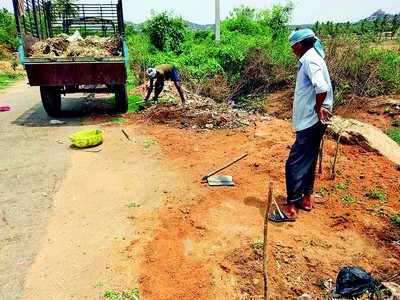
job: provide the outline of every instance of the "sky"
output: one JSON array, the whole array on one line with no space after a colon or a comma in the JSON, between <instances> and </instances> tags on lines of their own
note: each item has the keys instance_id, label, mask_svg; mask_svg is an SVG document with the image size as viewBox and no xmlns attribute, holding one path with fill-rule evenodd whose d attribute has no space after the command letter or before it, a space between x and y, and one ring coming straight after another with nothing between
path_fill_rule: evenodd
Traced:
<instances>
[{"instance_id":1,"label":"sky","mask_svg":"<svg viewBox=\"0 0 400 300\"><path fill-rule=\"evenodd\" d=\"M296 4L291 24L312 24L318 21L332 21L339 22L356 21L368 17L378 9L382 9L389 13L395 14L400 13L400 0L295 0ZM200 24L209 24L214 22L214 0L124 0L124 12L126 21L131 21L135 23L141 23L150 16L152 10L157 12L164 11L171 11L187 20ZM286 0L220 0L221 4L221 17L225 19L233 8L241 5L245 5L257 8L269 8L274 4L285 4ZM0 7L5 7L12 9L12 0L0 0ZM109 3L111 0L88 0L79 2L98 3L102 2Z\"/></svg>"}]
</instances>

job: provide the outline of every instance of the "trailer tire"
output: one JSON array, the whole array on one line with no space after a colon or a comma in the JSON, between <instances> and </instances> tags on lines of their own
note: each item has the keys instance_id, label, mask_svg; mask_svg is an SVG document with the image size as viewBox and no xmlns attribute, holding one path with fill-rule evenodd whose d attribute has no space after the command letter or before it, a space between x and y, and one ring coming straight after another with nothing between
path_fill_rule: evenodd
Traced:
<instances>
[{"instance_id":1,"label":"trailer tire","mask_svg":"<svg viewBox=\"0 0 400 300\"><path fill-rule=\"evenodd\" d=\"M115 108L118 113L126 113L128 110L128 100L127 93L125 85L117 85L115 89Z\"/></svg>"},{"instance_id":2,"label":"trailer tire","mask_svg":"<svg viewBox=\"0 0 400 300\"><path fill-rule=\"evenodd\" d=\"M52 117L56 117L60 116L61 110L61 93L59 88L55 87L41 86L40 89L41 97L43 106L47 114Z\"/></svg>"}]
</instances>

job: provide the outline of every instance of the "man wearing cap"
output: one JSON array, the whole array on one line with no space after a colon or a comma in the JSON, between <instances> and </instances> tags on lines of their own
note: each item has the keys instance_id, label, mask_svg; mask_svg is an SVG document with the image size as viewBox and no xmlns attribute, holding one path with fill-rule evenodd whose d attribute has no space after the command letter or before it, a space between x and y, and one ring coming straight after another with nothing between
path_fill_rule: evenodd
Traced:
<instances>
[{"instance_id":1,"label":"man wearing cap","mask_svg":"<svg viewBox=\"0 0 400 300\"><path fill-rule=\"evenodd\" d=\"M311 29L296 30L290 35L289 40L293 51L299 60L299 66L294 97L292 122L296 133L296 139L294 144L291 149L286 165L287 205L284 210L285 218L276 221L293 221L297 218L298 210L312 211L312 197L314 186L316 168L321 141L331 117L331 113L333 106L333 90L327 66L324 60L325 54L322 43Z\"/></svg>"},{"instance_id":2,"label":"man wearing cap","mask_svg":"<svg viewBox=\"0 0 400 300\"><path fill-rule=\"evenodd\" d=\"M159 65L153 68L149 68L146 73L150 80L150 85L149 85L147 94L145 98L146 102L150 97L154 87L154 79L155 81L155 91L154 95L153 100L157 100L164 87L165 80L169 80L173 81L177 90L179 94L183 105L185 104L185 99L182 87L181 86L181 82L180 75L177 69L173 65L169 64L165 64Z\"/></svg>"}]
</instances>

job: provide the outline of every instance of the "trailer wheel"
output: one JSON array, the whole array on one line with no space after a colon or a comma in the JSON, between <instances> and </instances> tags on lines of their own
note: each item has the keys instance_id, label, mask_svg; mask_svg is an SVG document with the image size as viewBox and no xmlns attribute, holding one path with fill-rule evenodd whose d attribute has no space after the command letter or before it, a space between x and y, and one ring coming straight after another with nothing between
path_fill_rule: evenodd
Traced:
<instances>
[{"instance_id":1,"label":"trailer wheel","mask_svg":"<svg viewBox=\"0 0 400 300\"><path fill-rule=\"evenodd\" d=\"M53 87L42 86L40 89L41 97L44 108L47 114L52 117L57 117L60 115L61 109L61 93L59 88L57 87Z\"/></svg>"},{"instance_id":2,"label":"trailer wheel","mask_svg":"<svg viewBox=\"0 0 400 300\"><path fill-rule=\"evenodd\" d=\"M115 108L118 113L126 113L128 110L128 99L125 85L117 85L115 89Z\"/></svg>"}]
</instances>

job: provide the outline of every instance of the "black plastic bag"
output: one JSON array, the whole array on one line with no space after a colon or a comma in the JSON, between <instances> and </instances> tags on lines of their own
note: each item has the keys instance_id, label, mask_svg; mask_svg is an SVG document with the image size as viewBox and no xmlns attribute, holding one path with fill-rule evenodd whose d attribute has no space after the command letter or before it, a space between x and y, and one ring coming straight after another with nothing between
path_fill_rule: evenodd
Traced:
<instances>
[{"instance_id":1,"label":"black plastic bag","mask_svg":"<svg viewBox=\"0 0 400 300\"><path fill-rule=\"evenodd\" d=\"M349 297L354 297L359 296L367 291L374 292L379 289L380 283L374 279L371 275L361 268L359 267L343 267L340 271L337 277L336 284L336 288L335 293L339 295Z\"/></svg>"}]
</instances>

